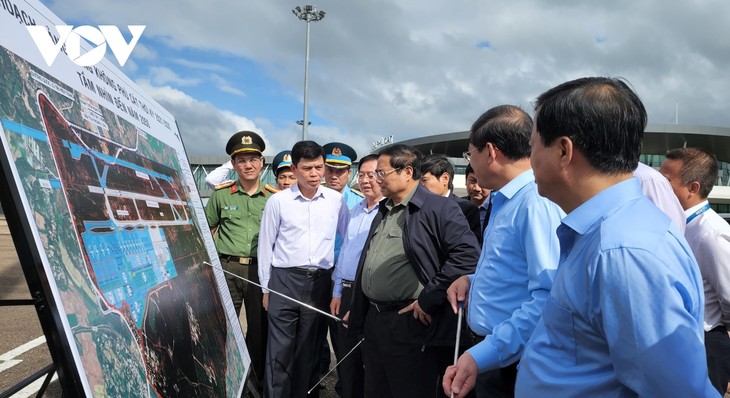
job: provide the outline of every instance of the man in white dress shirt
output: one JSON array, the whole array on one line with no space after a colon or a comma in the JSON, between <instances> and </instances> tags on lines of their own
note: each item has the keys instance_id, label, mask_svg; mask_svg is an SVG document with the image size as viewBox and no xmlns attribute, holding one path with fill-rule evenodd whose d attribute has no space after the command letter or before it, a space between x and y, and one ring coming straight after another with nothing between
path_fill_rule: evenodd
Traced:
<instances>
[{"instance_id":1,"label":"man in white dress shirt","mask_svg":"<svg viewBox=\"0 0 730 398\"><path fill-rule=\"evenodd\" d=\"M662 165L660 171L669 181L685 212L686 220L685 236L697 260L703 280L705 300L704 325L709 376L713 385L722 395L726 391L730 377L730 337L726 329L730 324L730 225L711 208L707 200L718 175L718 162L714 155L700 148L680 148L668 152Z\"/></svg>"},{"instance_id":2,"label":"man in white dress shirt","mask_svg":"<svg viewBox=\"0 0 730 398\"><path fill-rule=\"evenodd\" d=\"M637 168L633 171L633 176L638 179L641 185L642 193L658 208L670 218L679 229L683 234L685 230L685 224L684 210L675 195L672 188L659 171L643 163L639 163Z\"/></svg>"},{"instance_id":3,"label":"man in white dress shirt","mask_svg":"<svg viewBox=\"0 0 730 398\"><path fill-rule=\"evenodd\" d=\"M297 178L297 184L271 196L264 209L258 243L259 278L264 289L263 306L268 310L269 330L266 364L265 396L274 398L307 397L314 359L315 339L318 331L320 314L299 305L278 295L269 295L268 288L327 312L330 296L329 270L333 267L335 234L346 232L349 213L346 203L341 194L320 184L325 168L323 147L312 141L300 141L292 147L292 170Z\"/></svg>"}]
</instances>

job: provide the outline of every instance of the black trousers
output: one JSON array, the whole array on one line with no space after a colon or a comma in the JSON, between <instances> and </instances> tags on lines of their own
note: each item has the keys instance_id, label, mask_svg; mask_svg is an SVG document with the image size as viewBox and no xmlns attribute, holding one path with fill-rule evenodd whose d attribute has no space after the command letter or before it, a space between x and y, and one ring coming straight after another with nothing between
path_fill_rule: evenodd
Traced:
<instances>
[{"instance_id":1,"label":"black trousers","mask_svg":"<svg viewBox=\"0 0 730 398\"><path fill-rule=\"evenodd\" d=\"M341 383L341 387L340 398L364 398L364 369L362 353L359 346L339 365L338 370L339 379ZM339 361L353 349L357 345L360 340L358 337L347 335L347 329L341 324L337 324L338 351L336 356ZM352 297L352 289L351 285L343 286L342 293L340 311L337 316L341 318L349 311Z\"/></svg>"},{"instance_id":2,"label":"black trousers","mask_svg":"<svg viewBox=\"0 0 730 398\"><path fill-rule=\"evenodd\" d=\"M730 379L730 338L724 326L719 326L705 333L705 344L707 359L709 378L713 386L724 396Z\"/></svg>"},{"instance_id":3,"label":"black trousers","mask_svg":"<svg viewBox=\"0 0 730 398\"><path fill-rule=\"evenodd\" d=\"M330 347L327 338L328 330L336 330L336 321L331 318L321 316L319 321L318 330L316 338L315 356L314 360L315 364L312 369L312 374L310 380L310 385L313 386L320 380L322 376L328 372L331 358L330 355ZM327 291L332 292L332 282L331 278L333 269L329 269L324 277L328 280ZM319 389L315 389L307 398L319 398ZM333 335L333 349L336 349L336 339ZM325 310L329 313L329 307Z\"/></svg>"},{"instance_id":4,"label":"black trousers","mask_svg":"<svg viewBox=\"0 0 730 398\"><path fill-rule=\"evenodd\" d=\"M319 366L314 363L316 339L321 315L296 303L272 293L269 296L269 331L266 361L265 385L264 396L271 398L298 398L307 397L313 366ZM272 268L269 287L285 295L316 307L324 311L328 309L330 293L328 289L329 284L328 273L322 272L315 275L305 275L281 268Z\"/></svg>"},{"instance_id":5,"label":"black trousers","mask_svg":"<svg viewBox=\"0 0 730 398\"><path fill-rule=\"evenodd\" d=\"M454 364L454 346L437 346L433 347L427 347L426 350L435 360L439 377L438 380L438 385L441 386L446 369L450 366ZM459 356L461 356L471 345L461 345L460 343ZM473 388L467 395L468 398L476 398L476 392ZM443 398L448 396L443 392L443 388L439 388L438 396Z\"/></svg>"},{"instance_id":6,"label":"black trousers","mask_svg":"<svg viewBox=\"0 0 730 398\"><path fill-rule=\"evenodd\" d=\"M397 309L381 311L371 304L366 317L364 330L365 340L361 346L365 369L364 392L365 397L372 398L429 398L436 397L439 390L436 364L432 357L426 353L424 346L426 327L418 320L413 318L412 312L400 315Z\"/></svg>"},{"instance_id":7,"label":"black trousers","mask_svg":"<svg viewBox=\"0 0 730 398\"><path fill-rule=\"evenodd\" d=\"M256 384L261 390L263 386L265 363L265 358L268 330L268 317L262 305L263 294L260 288L227 274L225 274L226 280L233 302L236 313L240 316L241 307L245 305L246 313L247 330L245 336L246 344L250 357ZM258 269L257 264L245 265L241 264L236 261L228 261L221 259L221 264L223 269L241 276L259 284Z\"/></svg>"},{"instance_id":8,"label":"black trousers","mask_svg":"<svg viewBox=\"0 0 730 398\"><path fill-rule=\"evenodd\" d=\"M514 397L514 390L517 372L517 366L519 361L506 367L485 372L478 375L475 389L477 398L510 398Z\"/></svg>"}]
</instances>

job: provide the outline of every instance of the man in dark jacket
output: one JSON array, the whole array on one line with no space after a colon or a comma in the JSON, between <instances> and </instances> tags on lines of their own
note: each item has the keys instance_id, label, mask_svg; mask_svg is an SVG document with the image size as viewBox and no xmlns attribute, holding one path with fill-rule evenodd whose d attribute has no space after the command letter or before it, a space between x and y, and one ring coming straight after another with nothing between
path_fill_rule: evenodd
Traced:
<instances>
[{"instance_id":1,"label":"man in dark jacket","mask_svg":"<svg viewBox=\"0 0 730 398\"><path fill-rule=\"evenodd\" d=\"M421 182L428 190L437 195L447 197L453 200L458 204L468 223L470 228L477 238L481 248L482 236L482 230L479 209L470 200L458 197L453 192L454 167L445 154L429 154L424 157L421 166Z\"/></svg>"},{"instance_id":2,"label":"man in dark jacket","mask_svg":"<svg viewBox=\"0 0 730 398\"><path fill-rule=\"evenodd\" d=\"M376 171L377 181L385 198L373 222L360 261L354 286L349 328L351 334L364 334L365 340L362 347L365 370L365 397L437 397L439 376L436 364L436 352L445 347L454 348L457 320L446 299L446 290L452 281L474 271L479 254L478 243L459 207L453 200L431 194L419 183L421 155L416 149L403 145L394 145L380 152Z\"/></svg>"}]
</instances>

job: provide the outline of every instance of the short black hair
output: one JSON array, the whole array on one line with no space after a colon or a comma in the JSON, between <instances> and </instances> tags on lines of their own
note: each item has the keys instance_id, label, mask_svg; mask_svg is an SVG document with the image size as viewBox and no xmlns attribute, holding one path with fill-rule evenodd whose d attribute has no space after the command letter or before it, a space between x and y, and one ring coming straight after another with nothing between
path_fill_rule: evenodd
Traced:
<instances>
[{"instance_id":1,"label":"short black hair","mask_svg":"<svg viewBox=\"0 0 730 398\"><path fill-rule=\"evenodd\" d=\"M471 144L480 151L486 147L487 143L491 143L499 149L508 159L518 160L530 157L530 147L529 142L533 124L530 116L518 106L510 105L500 105L492 108L483 113L472 125L469 138Z\"/></svg>"},{"instance_id":2,"label":"short black hair","mask_svg":"<svg viewBox=\"0 0 730 398\"><path fill-rule=\"evenodd\" d=\"M712 153L704 149L693 147L688 148L680 148L668 151L666 154L666 159L673 160L677 160L682 162L682 166L680 169L680 173L682 180L682 184L686 186L695 181L700 184L700 197L705 200L709 195L717 179L719 171L719 166L716 156Z\"/></svg>"},{"instance_id":3,"label":"short black hair","mask_svg":"<svg viewBox=\"0 0 730 398\"><path fill-rule=\"evenodd\" d=\"M467 176L471 173L475 173L474 169L473 168L470 163L468 164L467 165L465 171L465 177L469 177Z\"/></svg>"},{"instance_id":4,"label":"short black hair","mask_svg":"<svg viewBox=\"0 0 730 398\"><path fill-rule=\"evenodd\" d=\"M421 175L421 164L422 154L416 148L402 144L394 144L396 145L389 146L383 149L379 154L379 156L385 155L390 156L390 166L396 169L402 169L409 166L413 169L413 179L416 180L420 179Z\"/></svg>"},{"instance_id":5,"label":"short black hair","mask_svg":"<svg viewBox=\"0 0 730 398\"><path fill-rule=\"evenodd\" d=\"M359 164L362 164L369 161L377 161L378 157L378 154L368 154L360 159Z\"/></svg>"},{"instance_id":6,"label":"short black hair","mask_svg":"<svg viewBox=\"0 0 730 398\"><path fill-rule=\"evenodd\" d=\"M317 143L313 141L300 141L294 144L291 151L292 163L296 166L302 158L303 159L311 160L321 157L324 162L325 154L323 147Z\"/></svg>"},{"instance_id":7,"label":"short black hair","mask_svg":"<svg viewBox=\"0 0 730 398\"><path fill-rule=\"evenodd\" d=\"M454 168L453 164L449 160L447 156L442 154L429 154L424 157L421 166L421 174L429 173L438 179L443 173L447 173L449 177L448 189L453 190Z\"/></svg>"},{"instance_id":8,"label":"short black hair","mask_svg":"<svg viewBox=\"0 0 730 398\"><path fill-rule=\"evenodd\" d=\"M584 155L591 166L600 172L606 174L629 173L637 168L647 116L644 106L639 98L623 80L617 78L601 77L586 77L567 82L549 90L538 97L535 108L536 112L536 129L543 143L549 146L559 137L565 136L571 139L576 149Z\"/></svg>"}]
</instances>

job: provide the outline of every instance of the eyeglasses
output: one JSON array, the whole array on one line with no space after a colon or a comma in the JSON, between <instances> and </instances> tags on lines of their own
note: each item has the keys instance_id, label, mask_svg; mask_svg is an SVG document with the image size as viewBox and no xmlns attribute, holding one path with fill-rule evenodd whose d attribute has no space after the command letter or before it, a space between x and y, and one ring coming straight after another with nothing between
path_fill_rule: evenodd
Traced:
<instances>
[{"instance_id":1,"label":"eyeglasses","mask_svg":"<svg viewBox=\"0 0 730 398\"><path fill-rule=\"evenodd\" d=\"M360 179L362 180L367 178L368 179L372 180L376 178L376 172L362 172L358 173L358 179Z\"/></svg>"},{"instance_id":2,"label":"eyeglasses","mask_svg":"<svg viewBox=\"0 0 730 398\"><path fill-rule=\"evenodd\" d=\"M377 170L376 169L375 173L378 178L383 179L393 173L402 169L403 168L396 168L389 171Z\"/></svg>"},{"instance_id":3,"label":"eyeglasses","mask_svg":"<svg viewBox=\"0 0 730 398\"><path fill-rule=\"evenodd\" d=\"M481 151L481 150L486 148L490 143L487 143L484 148L480 149L476 148L473 150L469 150L465 152L462 154L464 158L467 162L470 162L470 159L474 150ZM499 147L498 149L494 144L491 144L495 151L499 151Z\"/></svg>"}]
</instances>

